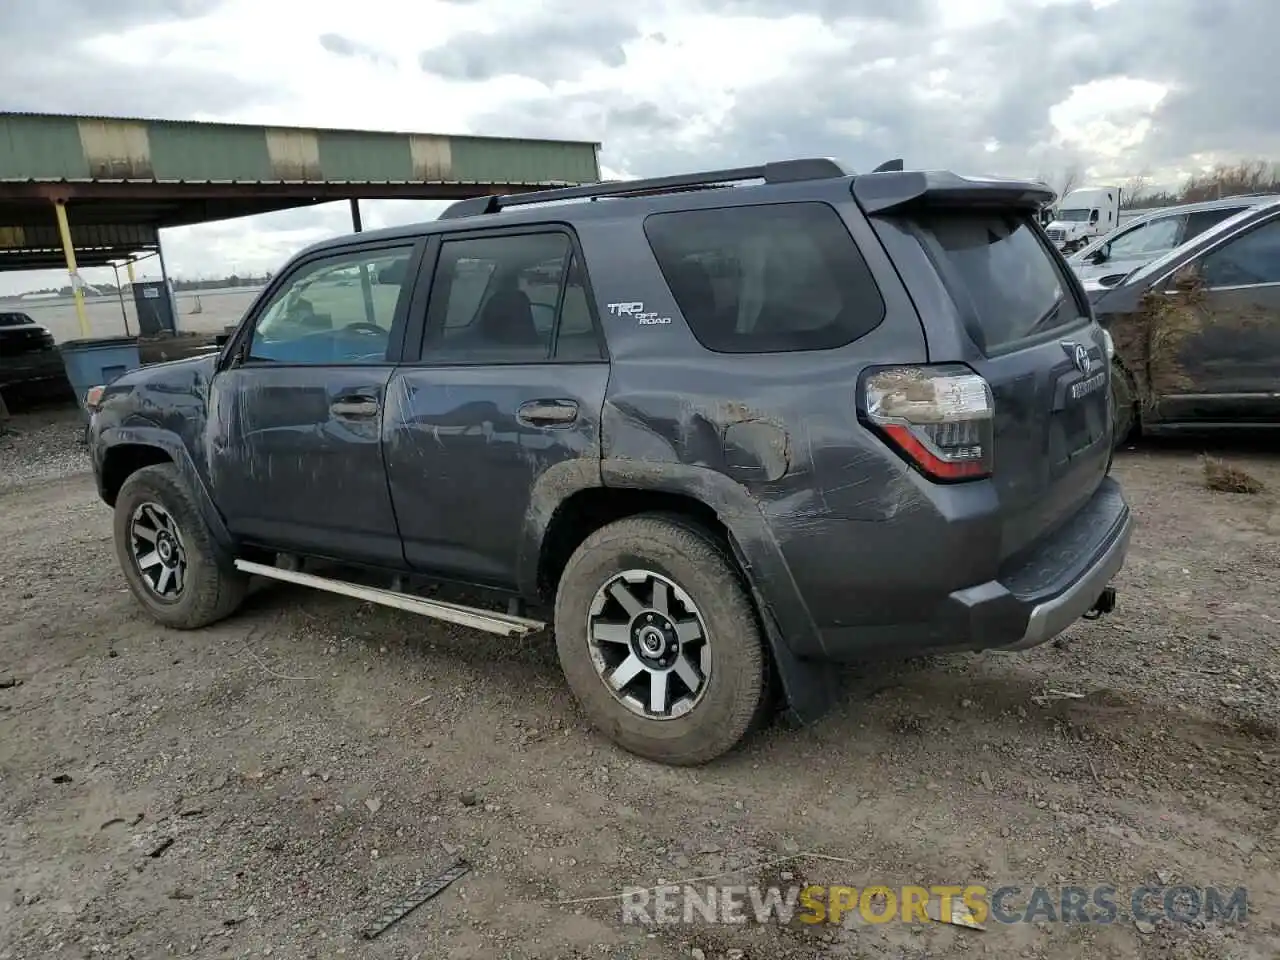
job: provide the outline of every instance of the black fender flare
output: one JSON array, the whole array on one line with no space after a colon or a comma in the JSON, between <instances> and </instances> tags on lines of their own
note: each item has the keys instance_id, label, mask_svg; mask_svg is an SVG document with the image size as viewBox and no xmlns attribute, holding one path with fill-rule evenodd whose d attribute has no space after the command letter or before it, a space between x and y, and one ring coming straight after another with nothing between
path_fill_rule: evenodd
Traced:
<instances>
[{"instance_id":1,"label":"black fender flare","mask_svg":"<svg viewBox=\"0 0 1280 960\"><path fill-rule=\"evenodd\" d=\"M231 556L234 542L202 476L197 468L188 448L177 434L163 428L152 426L130 425L110 427L103 430L97 440L99 464L104 465L113 448L128 445L137 445L155 448L165 453L176 466L184 483L194 498L216 544ZM102 471L98 471L100 479Z\"/></svg>"},{"instance_id":2,"label":"black fender flare","mask_svg":"<svg viewBox=\"0 0 1280 960\"><path fill-rule=\"evenodd\" d=\"M599 460L565 461L543 474L535 487L521 542L519 580L523 593L535 595L542 540L558 506L575 493L592 488L644 490L690 497L714 511L728 533L730 547L744 575L762 622L792 719L801 723L810 723L826 713L836 695L834 670L818 660L806 659L805 654L822 652L818 631L757 501L744 486L714 469L686 464L615 458Z\"/></svg>"}]
</instances>

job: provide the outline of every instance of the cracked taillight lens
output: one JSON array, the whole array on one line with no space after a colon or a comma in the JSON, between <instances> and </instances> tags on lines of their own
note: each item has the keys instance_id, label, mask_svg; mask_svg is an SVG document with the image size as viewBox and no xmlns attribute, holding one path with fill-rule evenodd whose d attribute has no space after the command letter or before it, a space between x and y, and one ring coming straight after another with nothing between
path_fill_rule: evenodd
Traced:
<instances>
[{"instance_id":1,"label":"cracked taillight lens","mask_svg":"<svg viewBox=\"0 0 1280 960\"><path fill-rule=\"evenodd\" d=\"M992 475L994 403L990 387L982 377L963 367L906 366L871 370L862 380L860 409L867 423L916 468L933 480L950 482L981 479Z\"/></svg>"}]
</instances>

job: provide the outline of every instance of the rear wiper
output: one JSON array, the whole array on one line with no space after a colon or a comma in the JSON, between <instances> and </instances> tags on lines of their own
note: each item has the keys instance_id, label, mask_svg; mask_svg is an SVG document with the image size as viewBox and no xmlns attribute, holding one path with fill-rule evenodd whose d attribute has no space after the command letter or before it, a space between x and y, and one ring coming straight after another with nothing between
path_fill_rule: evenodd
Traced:
<instances>
[{"instance_id":1,"label":"rear wiper","mask_svg":"<svg viewBox=\"0 0 1280 960\"><path fill-rule=\"evenodd\" d=\"M1065 293L1059 296L1052 305L1037 321L1029 330L1027 334L1033 334L1041 330L1050 321L1055 319L1066 299Z\"/></svg>"}]
</instances>

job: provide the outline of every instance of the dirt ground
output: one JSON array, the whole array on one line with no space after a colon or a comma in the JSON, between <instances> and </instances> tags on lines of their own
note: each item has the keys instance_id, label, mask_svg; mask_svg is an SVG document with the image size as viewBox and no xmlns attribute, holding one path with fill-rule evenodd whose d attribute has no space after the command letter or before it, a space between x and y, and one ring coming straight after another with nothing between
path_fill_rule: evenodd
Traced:
<instances>
[{"instance_id":1,"label":"dirt ground","mask_svg":"<svg viewBox=\"0 0 1280 960\"><path fill-rule=\"evenodd\" d=\"M1116 462L1140 522L1114 615L1025 654L967 654L845 669L846 695L825 722L799 731L774 726L719 763L697 770L673 770L631 758L588 729L567 693L547 638L517 644L299 588L266 585L234 619L199 633L164 631L142 617L126 590L110 545L110 512L96 500L73 416L47 413L18 418L0 442L0 957L565 958L1019 957L1270 958L1280 954L1280 806L1280 515L1274 495L1214 493L1204 489L1197 444L1145 444ZM1123 892L1143 884L1248 887L1247 923L988 924L981 932L940 923L628 926L616 900L557 905L554 901L615 895L624 887L720 874L719 883L1114 885ZM373 941L359 935L378 913L462 856L473 871ZM1220 453L1280 492L1280 456L1218 443Z\"/></svg>"}]
</instances>

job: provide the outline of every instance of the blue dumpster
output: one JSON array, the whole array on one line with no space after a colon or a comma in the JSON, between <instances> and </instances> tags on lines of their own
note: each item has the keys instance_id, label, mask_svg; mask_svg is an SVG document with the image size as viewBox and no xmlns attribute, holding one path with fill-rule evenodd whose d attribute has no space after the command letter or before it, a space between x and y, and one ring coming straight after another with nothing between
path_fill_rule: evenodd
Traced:
<instances>
[{"instance_id":1,"label":"blue dumpster","mask_svg":"<svg viewBox=\"0 0 1280 960\"><path fill-rule=\"evenodd\" d=\"M88 413L84 406L85 394L92 386L105 385L125 373L141 366L137 338L128 336L68 341L59 345L67 377L82 409L87 417Z\"/></svg>"}]
</instances>

